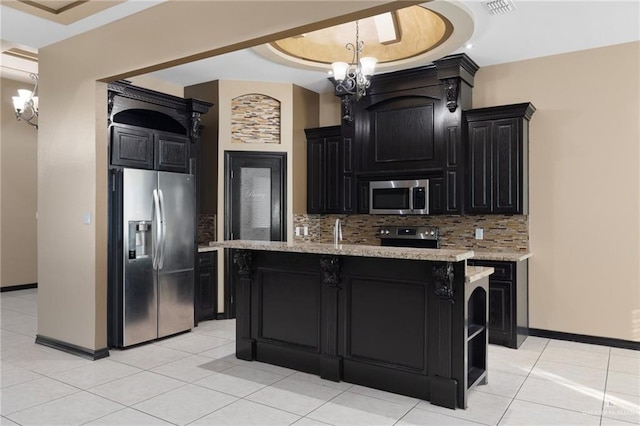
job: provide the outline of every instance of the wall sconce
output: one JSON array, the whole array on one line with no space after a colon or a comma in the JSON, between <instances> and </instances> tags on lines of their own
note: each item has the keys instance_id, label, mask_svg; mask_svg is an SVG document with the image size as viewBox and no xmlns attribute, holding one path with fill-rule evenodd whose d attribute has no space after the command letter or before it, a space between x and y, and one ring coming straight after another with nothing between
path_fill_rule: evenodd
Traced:
<instances>
[{"instance_id":1,"label":"wall sconce","mask_svg":"<svg viewBox=\"0 0 640 426\"><path fill-rule=\"evenodd\" d=\"M23 121L38 129L38 124L34 122L38 117L38 112L39 102L37 94L38 84L38 75L31 73L30 77L34 82L34 87L33 91L22 89L18 90L18 96L12 97L16 118L19 121Z\"/></svg>"}]
</instances>

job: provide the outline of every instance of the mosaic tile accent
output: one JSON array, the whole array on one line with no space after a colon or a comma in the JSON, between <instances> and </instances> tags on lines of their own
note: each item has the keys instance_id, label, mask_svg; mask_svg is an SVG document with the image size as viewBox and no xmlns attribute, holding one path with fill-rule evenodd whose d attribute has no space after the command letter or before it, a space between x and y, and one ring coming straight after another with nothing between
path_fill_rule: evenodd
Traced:
<instances>
[{"instance_id":1,"label":"mosaic tile accent","mask_svg":"<svg viewBox=\"0 0 640 426\"><path fill-rule=\"evenodd\" d=\"M199 214L198 217L197 232L198 244L207 244L211 241L216 241L216 214Z\"/></svg>"},{"instance_id":2,"label":"mosaic tile accent","mask_svg":"<svg viewBox=\"0 0 640 426\"><path fill-rule=\"evenodd\" d=\"M342 223L343 239L344 244L356 244L379 245L378 231L381 226L429 226L438 227L440 234L440 248L488 250L520 252L524 253L528 251L529 244L528 225L528 216L516 215L476 215L460 216L456 215L444 216L351 215L294 215L294 227L307 225L309 229L309 236L294 237L294 241L322 242L327 243L333 242L333 229L336 219L340 218ZM476 228L482 228L484 232L484 240L478 240L474 238Z\"/></svg>"},{"instance_id":3,"label":"mosaic tile accent","mask_svg":"<svg viewBox=\"0 0 640 426\"><path fill-rule=\"evenodd\" d=\"M232 99L231 106L232 143L247 143L254 144L259 143L280 144L281 109L279 101L266 95L258 94L247 94Z\"/></svg>"}]
</instances>

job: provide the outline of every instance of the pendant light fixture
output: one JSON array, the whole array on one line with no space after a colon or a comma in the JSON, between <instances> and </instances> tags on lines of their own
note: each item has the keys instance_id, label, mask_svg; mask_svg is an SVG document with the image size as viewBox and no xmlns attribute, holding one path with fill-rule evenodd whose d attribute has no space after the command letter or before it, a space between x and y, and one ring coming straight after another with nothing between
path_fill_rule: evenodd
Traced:
<instances>
[{"instance_id":1,"label":"pendant light fixture","mask_svg":"<svg viewBox=\"0 0 640 426\"><path fill-rule=\"evenodd\" d=\"M332 63L332 68L336 91L340 95L345 95L357 101L366 95L366 91L370 86L371 82L370 79L374 72L377 63L377 59L373 57L361 57L365 43L359 39L359 22L355 21L355 44L350 42L345 45L346 49L353 51L353 58L351 63L341 62L336 62Z\"/></svg>"}]
</instances>

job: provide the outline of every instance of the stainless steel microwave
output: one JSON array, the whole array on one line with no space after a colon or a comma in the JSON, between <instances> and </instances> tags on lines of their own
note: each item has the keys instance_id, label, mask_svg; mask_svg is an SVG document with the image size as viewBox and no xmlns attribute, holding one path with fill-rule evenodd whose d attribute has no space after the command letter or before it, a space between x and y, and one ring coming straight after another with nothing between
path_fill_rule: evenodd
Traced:
<instances>
[{"instance_id":1,"label":"stainless steel microwave","mask_svg":"<svg viewBox=\"0 0 640 426\"><path fill-rule=\"evenodd\" d=\"M369 214L425 215L429 214L429 183L428 179L421 179L418 180L371 181L369 187Z\"/></svg>"}]
</instances>

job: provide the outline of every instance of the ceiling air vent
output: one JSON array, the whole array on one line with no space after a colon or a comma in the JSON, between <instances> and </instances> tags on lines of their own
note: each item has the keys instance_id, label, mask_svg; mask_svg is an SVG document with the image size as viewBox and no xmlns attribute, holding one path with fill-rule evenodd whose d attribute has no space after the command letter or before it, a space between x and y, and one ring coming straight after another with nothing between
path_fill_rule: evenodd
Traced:
<instances>
[{"instance_id":1,"label":"ceiling air vent","mask_svg":"<svg viewBox=\"0 0 640 426\"><path fill-rule=\"evenodd\" d=\"M482 3L484 7L490 14L495 15L500 15L511 12L515 10L515 6L511 0L495 0L493 1L488 1Z\"/></svg>"}]
</instances>

